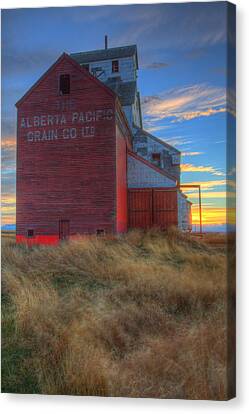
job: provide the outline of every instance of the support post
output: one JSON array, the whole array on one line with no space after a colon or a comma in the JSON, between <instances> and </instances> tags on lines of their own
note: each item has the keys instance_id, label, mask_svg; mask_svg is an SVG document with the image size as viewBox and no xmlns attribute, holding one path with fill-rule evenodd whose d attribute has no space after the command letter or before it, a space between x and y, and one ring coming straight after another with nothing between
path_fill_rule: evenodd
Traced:
<instances>
[{"instance_id":1,"label":"support post","mask_svg":"<svg viewBox=\"0 0 249 414\"><path fill-rule=\"evenodd\" d=\"M202 234L202 211L201 196L201 189L199 185L199 209L200 225L200 234Z\"/></svg>"},{"instance_id":2,"label":"support post","mask_svg":"<svg viewBox=\"0 0 249 414\"><path fill-rule=\"evenodd\" d=\"M200 234L202 234L202 211L201 194L201 186L196 184L190 185L192 184L180 184L179 187L188 188L198 188L199 192L199 222L200 230Z\"/></svg>"}]
</instances>

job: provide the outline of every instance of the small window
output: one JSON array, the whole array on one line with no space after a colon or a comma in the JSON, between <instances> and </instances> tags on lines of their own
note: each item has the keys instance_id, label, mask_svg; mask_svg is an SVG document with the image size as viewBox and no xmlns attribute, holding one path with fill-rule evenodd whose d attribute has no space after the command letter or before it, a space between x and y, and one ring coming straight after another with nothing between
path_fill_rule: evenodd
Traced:
<instances>
[{"instance_id":1,"label":"small window","mask_svg":"<svg viewBox=\"0 0 249 414\"><path fill-rule=\"evenodd\" d=\"M119 72L119 61L117 60L113 60L112 63L112 72L115 73Z\"/></svg>"},{"instance_id":2,"label":"small window","mask_svg":"<svg viewBox=\"0 0 249 414\"><path fill-rule=\"evenodd\" d=\"M70 93L70 75L68 74L63 74L65 75L60 75L60 82L59 87L60 93L61 95L65 95Z\"/></svg>"},{"instance_id":3,"label":"small window","mask_svg":"<svg viewBox=\"0 0 249 414\"><path fill-rule=\"evenodd\" d=\"M34 237L34 230L32 229L28 229L27 232L27 237L30 238Z\"/></svg>"},{"instance_id":4,"label":"small window","mask_svg":"<svg viewBox=\"0 0 249 414\"><path fill-rule=\"evenodd\" d=\"M88 72L89 70L89 64L83 64L82 67L86 69Z\"/></svg>"},{"instance_id":5,"label":"small window","mask_svg":"<svg viewBox=\"0 0 249 414\"><path fill-rule=\"evenodd\" d=\"M96 231L96 235L99 236L104 236L105 234L105 230L103 229L97 229Z\"/></svg>"},{"instance_id":6,"label":"small window","mask_svg":"<svg viewBox=\"0 0 249 414\"><path fill-rule=\"evenodd\" d=\"M152 153L152 160L155 161L160 161L161 159L161 154L159 153Z\"/></svg>"}]
</instances>

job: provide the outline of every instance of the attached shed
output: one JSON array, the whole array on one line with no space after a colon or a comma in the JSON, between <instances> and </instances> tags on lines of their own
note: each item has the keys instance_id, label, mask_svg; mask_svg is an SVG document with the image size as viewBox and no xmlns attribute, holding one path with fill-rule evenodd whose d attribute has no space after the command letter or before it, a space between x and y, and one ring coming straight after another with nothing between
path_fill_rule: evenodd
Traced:
<instances>
[{"instance_id":1,"label":"attached shed","mask_svg":"<svg viewBox=\"0 0 249 414\"><path fill-rule=\"evenodd\" d=\"M148 161L133 152L128 152L128 204L129 228L146 228L157 227L163 229L173 226L179 226L181 218L179 214L181 207L178 202L180 191L177 185L177 179Z\"/></svg>"}]
</instances>

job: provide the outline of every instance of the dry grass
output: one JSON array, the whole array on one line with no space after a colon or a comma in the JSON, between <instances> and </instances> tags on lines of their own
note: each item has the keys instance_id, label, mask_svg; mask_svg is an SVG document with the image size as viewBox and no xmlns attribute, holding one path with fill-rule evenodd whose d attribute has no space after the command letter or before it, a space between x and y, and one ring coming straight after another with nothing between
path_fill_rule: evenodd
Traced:
<instances>
[{"instance_id":1,"label":"dry grass","mask_svg":"<svg viewBox=\"0 0 249 414\"><path fill-rule=\"evenodd\" d=\"M146 233L133 231L122 237L81 238L55 247L39 247L29 248L15 244L10 237L4 239L2 256L3 278L3 367L2 392L37 392L49 394L63 394L171 398L212 399L228 399L227 368L226 301L227 295L225 241L219 243L218 249L203 240L198 240L172 230L167 233L152 231Z\"/></svg>"}]
</instances>

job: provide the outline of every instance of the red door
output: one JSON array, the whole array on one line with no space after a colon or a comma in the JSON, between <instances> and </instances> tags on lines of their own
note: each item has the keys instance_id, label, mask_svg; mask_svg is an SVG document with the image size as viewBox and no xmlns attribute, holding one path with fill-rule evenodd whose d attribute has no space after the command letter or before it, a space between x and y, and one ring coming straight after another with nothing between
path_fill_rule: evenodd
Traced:
<instances>
[{"instance_id":1,"label":"red door","mask_svg":"<svg viewBox=\"0 0 249 414\"><path fill-rule=\"evenodd\" d=\"M158 189L155 188L151 189L129 189L128 194L129 225L129 228L149 228L154 226L164 229L171 226L178 226L178 220L177 193L176 189Z\"/></svg>"},{"instance_id":2,"label":"red door","mask_svg":"<svg viewBox=\"0 0 249 414\"><path fill-rule=\"evenodd\" d=\"M67 240L69 238L70 234L70 224L69 220L60 220L59 223L59 236L60 240Z\"/></svg>"},{"instance_id":3,"label":"red door","mask_svg":"<svg viewBox=\"0 0 249 414\"><path fill-rule=\"evenodd\" d=\"M128 199L129 221L129 228L148 228L152 226L152 190L148 189L134 190L130 189L128 193Z\"/></svg>"},{"instance_id":4,"label":"red door","mask_svg":"<svg viewBox=\"0 0 249 414\"><path fill-rule=\"evenodd\" d=\"M171 226L178 226L178 219L177 196L177 192L174 190L161 190L153 189L153 225L160 228L164 229Z\"/></svg>"}]
</instances>

